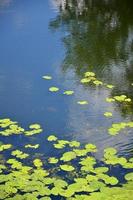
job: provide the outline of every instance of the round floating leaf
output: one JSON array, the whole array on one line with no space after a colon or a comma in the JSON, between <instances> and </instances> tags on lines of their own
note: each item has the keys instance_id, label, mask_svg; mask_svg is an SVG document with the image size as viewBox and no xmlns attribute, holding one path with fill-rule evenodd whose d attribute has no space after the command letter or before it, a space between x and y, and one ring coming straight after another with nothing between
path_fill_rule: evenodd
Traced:
<instances>
[{"instance_id":1,"label":"round floating leaf","mask_svg":"<svg viewBox=\"0 0 133 200\"><path fill-rule=\"evenodd\" d=\"M74 167L70 165L60 165L60 168L65 171L73 171L74 169Z\"/></svg>"},{"instance_id":2,"label":"round floating leaf","mask_svg":"<svg viewBox=\"0 0 133 200\"><path fill-rule=\"evenodd\" d=\"M12 148L12 144L4 144L0 145L0 151L6 150Z\"/></svg>"},{"instance_id":3,"label":"round floating leaf","mask_svg":"<svg viewBox=\"0 0 133 200\"><path fill-rule=\"evenodd\" d=\"M26 153L21 152L23 151L17 150L13 150L15 151L12 151L11 155L18 157L16 158L24 159L28 157L30 155Z\"/></svg>"},{"instance_id":4,"label":"round floating leaf","mask_svg":"<svg viewBox=\"0 0 133 200\"><path fill-rule=\"evenodd\" d=\"M108 117L112 117L114 115L110 112L106 112L105 111L104 116Z\"/></svg>"},{"instance_id":5,"label":"round floating leaf","mask_svg":"<svg viewBox=\"0 0 133 200\"><path fill-rule=\"evenodd\" d=\"M106 101L110 103L115 101L116 100L112 98L108 98L107 96Z\"/></svg>"},{"instance_id":6,"label":"round floating leaf","mask_svg":"<svg viewBox=\"0 0 133 200\"><path fill-rule=\"evenodd\" d=\"M55 92L59 91L59 88L55 87L50 87L49 90L51 92Z\"/></svg>"},{"instance_id":7,"label":"round floating leaf","mask_svg":"<svg viewBox=\"0 0 133 200\"><path fill-rule=\"evenodd\" d=\"M65 152L61 158L59 159L65 162L70 161L76 158L76 154L72 151L68 152Z\"/></svg>"},{"instance_id":8,"label":"round floating leaf","mask_svg":"<svg viewBox=\"0 0 133 200\"><path fill-rule=\"evenodd\" d=\"M105 86L110 89L114 88L114 86L109 84Z\"/></svg>"},{"instance_id":9,"label":"round floating leaf","mask_svg":"<svg viewBox=\"0 0 133 200\"><path fill-rule=\"evenodd\" d=\"M61 179L58 179L54 181L54 186L60 188L64 188L69 184L67 182Z\"/></svg>"},{"instance_id":10,"label":"round floating leaf","mask_svg":"<svg viewBox=\"0 0 133 200\"><path fill-rule=\"evenodd\" d=\"M82 78L80 82L83 83L89 83L91 80L92 79L84 78L83 79Z\"/></svg>"},{"instance_id":11,"label":"round floating leaf","mask_svg":"<svg viewBox=\"0 0 133 200\"><path fill-rule=\"evenodd\" d=\"M125 179L128 181L133 181L133 172L132 172L130 173L129 173L125 175Z\"/></svg>"},{"instance_id":12,"label":"round floating leaf","mask_svg":"<svg viewBox=\"0 0 133 200\"><path fill-rule=\"evenodd\" d=\"M38 124L32 124L28 127L31 129L40 129L42 127Z\"/></svg>"},{"instance_id":13,"label":"round floating leaf","mask_svg":"<svg viewBox=\"0 0 133 200\"><path fill-rule=\"evenodd\" d=\"M53 78L50 76L46 75L42 77L43 79L47 80L51 80Z\"/></svg>"},{"instance_id":14,"label":"round floating leaf","mask_svg":"<svg viewBox=\"0 0 133 200\"><path fill-rule=\"evenodd\" d=\"M39 148L39 144L31 145L32 144L28 144L24 146L26 147L24 148L31 148L35 149Z\"/></svg>"},{"instance_id":15,"label":"round floating leaf","mask_svg":"<svg viewBox=\"0 0 133 200\"><path fill-rule=\"evenodd\" d=\"M33 163L35 167L39 168L43 166L43 164L41 160L40 159L36 159L32 161L34 162Z\"/></svg>"},{"instance_id":16,"label":"round floating leaf","mask_svg":"<svg viewBox=\"0 0 133 200\"><path fill-rule=\"evenodd\" d=\"M79 147L80 146L80 142L76 141L71 141L70 143L69 141L69 146L72 147Z\"/></svg>"},{"instance_id":17,"label":"round floating leaf","mask_svg":"<svg viewBox=\"0 0 133 200\"><path fill-rule=\"evenodd\" d=\"M101 85L103 85L103 82L98 80L93 81L94 84L98 86Z\"/></svg>"},{"instance_id":18,"label":"round floating leaf","mask_svg":"<svg viewBox=\"0 0 133 200\"><path fill-rule=\"evenodd\" d=\"M97 150L96 146L93 144L86 144L85 147L88 153L89 152L96 152Z\"/></svg>"},{"instance_id":19,"label":"round floating leaf","mask_svg":"<svg viewBox=\"0 0 133 200\"><path fill-rule=\"evenodd\" d=\"M76 156L82 157L80 156L84 156L89 152L85 149L73 149L74 153L75 151Z\"/></svg>"},{"instance_id":20,"label":"round floating leaf","mask_svg":"<svg viewBox=\"0 0 133 200\"><path fill-rule=\"evenodd\" d=\"M58 159L54 157L50 157L48 160L49 163L54 164L58 163Z\"/></svg>"},{"instance_id":21,"label":"round floating leaf","mask_svg":"<svg viewBox=\"0 0 133 200\"><path fill-rule=\"evenodd\" d=\"M57 137L53 135L51 135L46 139L49 141L56 141L57 139Z\"/></svg>"},{"instance_id":22,"label":"round floating leaf","mask_svg":"<svg viewBox=\"0 0 133 200\"><path fill-rule=\"evenodd\" d=\"M68 90L63 93L63 94L67 95L71 95L75 92L71 90Z\"/></svg>"},{"instance_id":23,"label":"round floating leaf","mask_svg":"<svg viewBox=\"0 0 133 200\"><path fill-rule=\"evenodd\" d=\"M85 72L84 76L85 74L85 77L94 77L95 75L95 73L93 72Z\"/></svg>"},{"instance_id":24,"label":"round floating leaf","mask_svg":"<svg viewBox=\"0 0 133 200\"><path fill-rule=\"evenodd\" d=\"M78 101L77 104L83 105L87 105L88 103L88 101L83 101L85 100L81 101Z\"/></svg>"}]
</instances>

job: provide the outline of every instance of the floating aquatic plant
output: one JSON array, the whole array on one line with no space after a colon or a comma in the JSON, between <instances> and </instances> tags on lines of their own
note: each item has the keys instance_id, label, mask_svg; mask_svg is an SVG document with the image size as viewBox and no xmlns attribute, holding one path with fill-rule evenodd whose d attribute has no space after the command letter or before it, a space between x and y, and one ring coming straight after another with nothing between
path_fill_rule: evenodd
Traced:
<instances>
[{"instance_id":1,"label":"floating aquatic plant","mask_svg":"<svg viewBox=\"0 0 133 200\"><path fill-rule=\"evenodd\" d=\"M63 93L63 94L67 95L71 95L74 94L74 91L70 90L68 90Z\"/></svg>"},{"instance_id":2,"label":"floating aquatic plant","mask_svg":"<svg viewBox=\"0 0 133 200\"><path fill-rule=\"evenodd\" d=\"M69 171L68 172L70 171L74 171L74 167L70 165L65 165L67 164L63 165L60 165L60 168L65 171Z\"/></svg>"},{"instance_id":3,"label":"floating aquatic plant","mask_svg":"<svg viewBox=\"0 0 133 200\"><path fill-rule=\"evenodd\" d=\"M48 160L49 163L54 164L58 163L58 159L54 157L50 157Z\"/></svg>"},{"instance_id":4,"label":"floating aquatic plant","mask_svg":"<svg viewBox=\"0 0 133 200\"><path fill-rule=\"evenodd\" d=\"M57 139L57 137L53 135L51 135L46 139L49 141L56 141Z\"/></svg>"},{"instance_id":5,"label":"floating aquatic plant","mask_svg":"<svg viewBox=\"0 0 133 200\"><path fill-rule=\"evenodd\" d=\"M6 150L12 148L12 144L3 144L1 145L0 146L0 152L4 150Z\"/></svg>"},{"instance_id":6,"label":"floating aquatic plant","mask_svg":"<svg viewBox=\"0 0 133 200\"><path fill-rule=\"evenodd\" d=\"M31 129L40 129L42 127L38 124L32 124L28 127Z\"/></svg>"},{"instance_id":7,"label":"floating aquatic plant","mask_svg":"<svg viewBox=\"0 0 133 200\"><path fill-rule=\"evenodd\" d=\"M108 130L109 134L111 135L115 135L119 134L119 132L126 128L133 128L133 122L122 122L118 123L113 123L112 125Z\"/></svg>"},{"instance_id":8,"label":"floating aquatic plant","mask_svg":"<svg viewBox=\"0 0 133 200\"><path fill-rule=\"evenodd\" d=\"M110 89L114 88L114 86L110 84L107 84L106 87Z\"/></svg>"},{"instance_id":9,"label":"floating aquatic plant","mask_svg":"<svg viewBox=\"0 0 133 200\"><path fill-rule=\"evenodd\" d=\"M26 147L24 148L31 148L35 149L39 148L39 144L31 145L32 144L28 144L24 146Z\"/></svg>"},{"instance_id":10,"label":"floating aquatic plant","mask_svg":"<svg viewBox=\"0 0 133 200\"><path fill-rule=\"evenodd\" d=\"M57 87L50 87L49 90L51 92L55 92L59 91L59 88Z\"/></svg>"},{"instance_id":11,"label":"floating aquatic plant","mask_svg":"<svg viewBox=\"0 0 133 200\"><path fill-rule=\"evenodd\" d=\"M111 98L108 98L107 96L106 101L110 103L111 102L116 102L114 101L119 102L121 102L119 103L123 102L127 103L125 102L130 103L131 101L132 100L125 95L121 95L119 96L115 96Z\"/></svg>"},{"instance_id":12,"label":"floating aquatic plant","mask_svg":"<svg viewBox=\"0 0 133 200\"><path fill-rule=\"evenodd\" d=\"M12 151L11 155L12 155L18 158L23 159L27 158L29 155L30 154L24 153L23 152L19 150L15 150L13 151Z\"/></svg>"},{"instance_id":13,"label":"floating aquatic plant","mask_svg":"<svg viewBox=\"0 0 133 200\"><path fill-rule=\"evenodd\" d=\"M33 162L34 166L38 168L42 167L43 165L42 161L39 159L35 159Z\"/></svg>"},{"instance_id":14,"label":"floating aquatic plant","mask_svg":"<svg viewBox=\"0 0 133 200\"><path fill-rule=\"evenodd\" d=\"M94 84L98 86L101 85L103 85L103 82L98 80L93 81Z\"/></svg>"},{"instance_id":15,"label":"floating aquatic plant","mask_svg":"<svg viewBox=\"0 0 133 200\"><path fill-rule=\"evenodd\" d=\"M59 159L65 162L71 161L72 160L76 158L76 153L72 152L74 151L68 151L70 152L65 152L61 158Z\"/></svg>"},{"instance_id":16,"label":"floating aquatic plant","mask_svg":"<svg viewBox=\"0 0 133 200\"><path fill-rule=\"evenodd\" d=\"M105 111L104 116L108 117L112 117L114 115L110 112L106 112Z\"/></svg>"},{"instance_id":17,"label":"floating aquatic plant","mask_svg":"<svg viewBox=\"0 0 133 200\"><path fill-rule=\"evenodd\" d=\"M47 80L51 80L53 78L51 76L47 75L46 75L42 77L43 79Z\"/></svg>"},{"instance_id":18,"label":"floating aquatic plant","mask_svg":"<svg viewBox=\"0 0 133 200\"><path fill-rule=\"evenodd\" d=\"M80 101L78 101L77 104L83 105L87 105L88 103L88 101L84 100Z\"/></svg>"},{"instance_id":19,"label":"floating aquatic plant","mask_svg":"<svg viewBox=\"0 0 133 200\"><path fill-rule=\"evenodd\" d=\"M94 77L95 75L95 73L93 72L88 72L90 71L86 72L85 72L84 76L87 77Z\"/></svg>"}]
</instances>

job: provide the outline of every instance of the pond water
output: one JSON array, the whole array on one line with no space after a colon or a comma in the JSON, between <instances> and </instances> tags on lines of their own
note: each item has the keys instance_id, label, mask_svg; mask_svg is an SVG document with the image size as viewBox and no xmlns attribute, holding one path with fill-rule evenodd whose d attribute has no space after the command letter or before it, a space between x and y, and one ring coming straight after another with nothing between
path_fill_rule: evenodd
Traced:
<instances>
[{"instance_id":1,"label":"pond water","mask_svg":"<svg viewBox=\"0 0 133 200\"><path fill-rule=\"evenodd\" d=\"M0 3L0 118L8 118L18 122L26 129L29 124L37 123L41 125L44 132L30 138L14 135L7 137L1 136L1 142L13 144L16 149L24 149L24 145L31 142L40 144L40 148L36 151L38 155L53 156L58 154L45 139L51 134L65 140L74 140L78 141L83 145L87 143L91 143L96 145L98 149L95 157L100 161L103 154L103 150L108 147L112 147L118 149L118 154L128 158L133 157L133 128L122 132L114 137L108 133L108 129L115 123L126 122L133 121L133 103L106 102L106 98L118 95L125 95L133 101L133 4L132 0L118 1L91 0L89 1L35 0L1 0ZM103 86L98 86L80 83L86 71L94 72L98 80L116 87L111 89ZM55 86L61 89L56 93L49 92L49 87ZM64 90L73 90L74 94L69 96L63 95ZM52 80L44 80L41 76L48 75L52 76ZM76 103L83 100L89 101L87 105L80 105ZM108 117L104 116L104 112L111 112L114 116ZM4 157L9 158L11 153L7 152ZM34 152L30 152L34 157Z\"/></svg>"}]
</instances>

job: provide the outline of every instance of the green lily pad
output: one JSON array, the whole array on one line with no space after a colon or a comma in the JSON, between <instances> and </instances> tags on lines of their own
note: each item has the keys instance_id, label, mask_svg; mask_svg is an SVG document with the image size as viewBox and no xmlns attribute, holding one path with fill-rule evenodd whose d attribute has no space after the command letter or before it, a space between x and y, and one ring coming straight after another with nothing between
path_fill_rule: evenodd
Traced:
<instances>
[{"instance_id":1,"label":"green lily pad","mask_svg":"<svg viewBox=\"0 0 133 200\"><path fill-rule=\"evenodd\" d=\"M94 84L98 86L101 85L103 85L103 82L98 80L93 81Z\"/></svg>"},{"instance_id":2,"label":"green lily pad","mask_svg":"<svg viewBox=\"0 0 133 200\"><path fill-rule=\"evenodd\" d=\"M133 181L133 172L132 172L130 173L129 173L125 175L125 179L128 181Z\"/></svg>"},{"instance_id":3,"label":"green lily pad","mask_svg":"<svg viewBox=\"0 0 133 200\"><path fill-rule=\"evenodd\" d=\"M82 78L80 82L84 84L85 83L89 83L91 80L92 79L84 78L83 79Z\"/></svg>"},{"instance_id":4,"label":"green lily pad","mask_svg":"<svg viewBox=\"0 0 133 200\"><path fill-rule=\"evenodd\" d=\"M76 158L76 154L72 151L68 151L70 152L65 152L61 158L59 159L65 162L71 161L72 160Z\"/></svg>"},{"instance_id":5,"label":"green lily pad","mask_svg":"<svg viewBox=\"0 0 133 200\"><path fill-rule=\"evenodd\" d=\"M72 147L79 147L80 146L80 142L76 141L71 141L70 143L69 141L69 146Z\"/></svg>"},{"instance_id":6,"label":"green lily pad","mask_svg":"<svg viewBox=\"0 0 133 200\"><path fill-rule=\"evenodd\" d=\"M1 145L0 146L0 152L4 150L6 150L12 148L12 144L3 144Z\"/></svg>"},{"instance_id":7,"label":"green lily pad","mask_svg":"<svg viewBox=\"0 0 133 200\"><path fill-rule=\"evenodd\" d=\"M65 171L69 171L67 172L71 171L74 171L74 167L70 165L60 165L60 168Z\"/></svg>"},{"instance_id":8,"label":"green lily pad","mask_svg":"<svg viewBox=\"0 0 133 200\"><path fill-rule=\"evenodd\" d=\"M28 127L31 129L40 129L42 127L38 124L32 124Z\"/></svg>"},{"instance_id":9,"label":"green lily pad","mask_svg":"<svg viewBox=\"0 0 133 200\"><path fill-rule=\"evenodd\" d=\"M93 72L85 72L84 76L87 77L94 77L95 75L95 73Z\"/></svg>"},{"instance_id":10,"label":"green lily pad","mask_svg":"<svg viewBox=\"0 0 133 200\"><path fill-rule=\"evenodd\" d=\"M35 167L39 168L43 166L43 164L41 160L40 159L36 159L32 161L34 162L33 163Z\"/></svg>"},{"instance_id":11,"label":"green lily pad","mask_svg":"<svg viewBox=\"0 0 133 200\"><path fill-rule=\"evenodd\" d=\"M50 87L49 90L51 92L55 92L59 91L59 88L57 87Z\"/></svg>"},{"instance_id":12,"label":"green lily pad","mask_svg":"<svg viewBox=\"0 0 133 200\"><path fill-rule=\"evenodd\" d=\"M104 116L108 117L112 117L114 115L110 112L106 112L105 111Z\"/></svg>"},{"instance_id":13,"label":"green lily pad","mask_svg":"<svg viewBox=\"0 0 133 200\"><path fill-rule=\"evenodd\" d=\"M51 135L46 139L49 141L56 141L57 139L57 137L53 135Z\"/></svg>"},{"instance_id":14,"label":"green lily pad","mask_svg":"<svg viewBox=\"0 0 133 200\"><path fill-rule=\"evenodd\" d=\"M88 152L96 152L97 150L96 146L95 145L90 143L91 144L86 144L85 147L87 151Z\"/></svg>"},{"instance_id":15,"label":"green lily pad","mask_svg":"<svg viewBox=\"0 0 133 200\"><path fill-rule=\"evenodd\" d=\"M53 78L50 76L46 75L42 77L43 79L47 80L51 80Z\"/></svg>"},{"instance_id":16,"label":"green lily pad","mask_svg":"<svg viewBox=\"0 0 133 200\"><path fill-rule=\"evenodd\" d=\"M39 144L31 145L32 144L28 144L24 146L26 147L24 148L31 148L35 149L39 148Z\"/></svg>"},{"instance_id":17,"label":"green lily pad","mask_svg":"<svg viewBox=\"0 0 133 200\"><path fill-rule=\"evenodd\" d=\"M54 164L58 163L58 159L54 157L50 157L48 160L49 163Z\"/></svg>"},{"instance_id":18,"label":"green lily pad","mask_svg":"<svg viewBox=\"0 0 133 200\"><path fill-rule=\"evenodd\" d=\"M83 101L85 100L81 101L78 101L77 104L83 105L87 105L88 103L88 101Z\"/></svg>"},{"instance_id":19,"label":"green lily pad","mask_svg":"<svg viewBox=\"0 0 133 200\"><path fill-rule=\"evenodd\" d=\"M106 87L110 89L114 88L114 86L110 84L107 84Z\"/></svg>"},{"instance_id":20,"label":"green lily pad","mask_svg":"<svg viewBox=\"0 0 133 200\"><path fill-rule=\"evenodd\" d=\"M63 93L63 94L67 95L71 95L74 94L74 91L70 90L68 90Z\"/></svg>"},{"instance_id":21,"label":"green lily pad","mask_svg":"<svg viewBox=\"0 0 133 200\"><path fill-rule=\"evenodd\" d=\"M17 150L13 150L15 151L12 151L11 155L12 155L20 159L24 159L28 157L30 155L26 153L21 152L23 151Z\"/></svg>"}]
</instances>

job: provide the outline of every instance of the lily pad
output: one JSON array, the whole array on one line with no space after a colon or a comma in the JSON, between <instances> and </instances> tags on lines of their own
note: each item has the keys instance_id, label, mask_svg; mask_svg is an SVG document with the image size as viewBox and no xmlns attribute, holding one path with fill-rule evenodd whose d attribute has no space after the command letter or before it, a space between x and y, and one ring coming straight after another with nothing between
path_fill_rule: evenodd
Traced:
<instances>
[{"instance_id":1,"label":"lily pad","mask_svg":"<svg viewBox=\"0 0 133 200\"><path fill-rule=\"evenodd\" d=\"M84 100L82 101L78 101L77 104L83 105L87 105L88 103L89 102Z\"/></svg>"},{"instance_id":2,"label":"lily pad","mask_svg":"<svg viewBox=\"0 0 133 200\"><path fill-rule=\"evenodd\" d=\"M68 151L70 152L65 152L61 158L59 159L65 162L71 161L72 160L76 158L76 154L72 151Z\"/></svg>"},{"instance_id":3,"label":"lily pad","mask_svg":"<svg viewBox=\"0 0 133 200\"><path fill-rule=\"evenodd\" d=\"M74 94L74 91L70 90L68 90L63 93L63 94L67 95L71 95Z\"/></svg>"},{"instance_id":4,"label":"lily pad","mask_svg":"<svg viewBox=\"0 0 133 200\"><path fill-rule=\"evenodd\" d=\"M49 163L54 164L58 163L58 159L54 157L50 157L48 160Z\"/></svg>"},{"instance_id":5,"label":"lily pad","mask_svg":"<svg viewBox=\"0 0 133 200\"><path fill-rule=\"evenodd\" d=\"M47 75L46 75L42 77L43 79L47 80L51 80L53 78L51 76Z\"/></svg>"},{"instance_id":6,"label":"lily pad","mask_svg":"<svg viewBox=\"0 0 133 200\"><path fill-rule=\"evenodd\" d=\"M110 112L106 112L105 111L104 116L108 117L112 117L114 115Z\"/></svg>"},{"instance_id":7,"label":"lily pad","mask_svg":"<svg viewBox=\"0 0 133 200\"><path fill-rule=\"evenodd\" d=\"M74 167L70 165L60 165L60 168L65 171L69 171L67 172L71 171L74 171Z\"/></svg>"},{"instance_id":8,"label":"lily pad","mask_svg":"<svg viewBox=\"0 0 133 200\"><path fill-rule=\"evenodd\" d=\"M59 88L57 87L50 87L49 90L51 92L55 92L59 91Z\"/></svg>"},{"instance_id":9,"label":"lily pad","mask_svg":"<svg viewBox=\"0 0 133 200\"><path fill-rule=\"evenodd\" d=\"M51 135L46 139L49 141L56 141L57 139L57 137L53 135Z\"/></svg>"}]
</instances>

